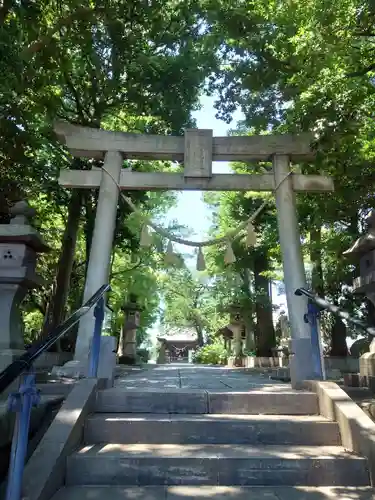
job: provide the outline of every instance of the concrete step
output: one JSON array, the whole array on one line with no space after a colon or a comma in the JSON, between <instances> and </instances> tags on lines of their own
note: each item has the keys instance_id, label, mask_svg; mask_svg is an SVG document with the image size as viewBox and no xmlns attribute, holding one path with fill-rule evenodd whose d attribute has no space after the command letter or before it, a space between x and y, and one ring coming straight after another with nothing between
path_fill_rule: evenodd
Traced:
<instances>
[{"instance_id":1,"label":"concrete step","mask_svg":"<svg viewBox=\"0 0 375 500\"><path fill-rule=\"evenodd\" d=\"M211 414L203 415L183 415L115 414L94 414L88 417L85 425L84 440L85 444L106 443L121 443L132 444L136 443L165 444L267 444L280 445L284 444L299 445L339 445L341 442L338 424L327 420L319 416L246 415L215 415Z\"/></svg>"},{"instance_id":2,"label":"concrete step","mask_svg":"<svg viewBox=\"0 0 375 500\"><path fill-rule=\"evenodd\" d=\"M203 414L208 413L207 391L202 390L170 389L166 390L162 389L147 390L114 388L98 392L96 406L96 412L113 413L148 413L167 414L171 413L192 414Z\"/></svg>"},{"instance_id":3,"label":"concrete step","mask_svg":"<svg viewBox=\"0 0 375 500\"><path fill-rule=\"evenodd\" d=\"M132 487L96 486L76 486L63 488L56 493L52 500L99 500L103 499L118 500L188 500L199 499L206 500L211 498L217 500L331 500L335 499L344 500L373 500L374 490L370 487L345 487L341 486L329 487L276 487L272 488L264 487L209 486Z\"/></svg>"},{"instance_id":4,"label":"concrete step","mask_svg":"<svg viewBox=\"0 0 375 500\"><path fill-rule=\"evenodd\" d=\"M126 390L119 388L115 388L99 392L97 397L96 412L136 413L181 414L229 413L238 414L277 414L300 415L314 415L319 413L317 395L310 392L299 392L290 390L274 391L267 392L261 391L221 392L213 391L181 389L172 389Z\"/></svg>"},{"instance_id":5,"label":"concrete step","mask_svg":"<svg viewBox=\"0 0 375 500\"><path fill-rule=\"evenodd\" d=\"M366 486L370 484L366 461L362 458L346 452L342 447L249 446L221 445L132 445L106 445L86 446L68 458L66 481L66 485L135 485L139 486L158 485L196 485L281 486L329 486L333 485L350 486Z\"/></svg>"}]
</instances>

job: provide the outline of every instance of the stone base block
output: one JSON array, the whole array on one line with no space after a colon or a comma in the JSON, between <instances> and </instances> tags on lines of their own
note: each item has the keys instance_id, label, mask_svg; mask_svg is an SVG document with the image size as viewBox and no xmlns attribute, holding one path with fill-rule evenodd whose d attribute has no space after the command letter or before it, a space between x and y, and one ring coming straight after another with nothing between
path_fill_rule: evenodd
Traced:
<instances>
[{"instance_id":1,"label":"stone base block","mask_svg":"<svg viewBox=\"0 0 375 500\"><path fill-rule=\"evenodd\" d=\"M368 388L373 393L375 393L375 377L367 376L367 377L360 374L345 374L344 377L344 385L348 387L364 388Z\"/></svg>"},{"instance_id":2,"label":"stone base block","mask_svg":"<svg viewBox=\"0 0 375 500\"><path fill-rule=\"evenodd\" d=\"M107 380L107 387L113 387L114 379L116 364L116 341L115 337L109 336L102 336L97 378ZM62 366L55 366L52 370L52 374L61 378L69 378L78 379L88 377L88 369L89 363L88 358L85 360L72 360Z\"/></svg>"},{"instance_id":3,"label":"stone base block","mask_svg":"<svg viewBox=\"0 0 375 500\"><path fill-rule=\"evenodd\" d=\"M283 367L277 369L272 372L271 378L275 380L280 380L285 382L289 382L291 380L290 369L287 367ZM331 369L326 372L326 378L329 380L340 380L342 377L340 370Z\"/></svg>"},{"instance_id":4,"label":"stone base block","mask_svg":"<svg viewBox=\"0 0 375 500\"><path fill-rule=\"evenodd\" d=\"M25 350L17 349L6 349L0 351L0 371L2 371L17 358L25 353Z\"/></svg>"},{"instance_id":5,"label":"stone base block","mask_svg":"<svg viewBox=\"0 0 375 500\"><path fill-rule=\"evenodd\" d=\"M325 367L326 371L332 370L339 370L343 373L357 373L360 371L359 362L359 358L349 357L351 356L345 357L337 357L326 356L324 359Z\"/></svg>"},{"instance_id":6,"label":"stone base block","mask_svg":"<svg viewBox=\"0 0 375 500\"><path fill-rule=\"evenodd\" d=\"M371 352L370 352L363 354L360 359L360 375L363 377L375 377L375 353Z\"/></svg>"},{"instance_id":7,"label":"stone base block","mask_svg":"<svg viewBox=\"0 0 375 500\"><path fill-rule=\"evenodd\" d=\"M228 358L227 366L231 368L240 367L246 367L246 358L244 357L235 357L233 356Z\"/></svg>"},{"instance_id":8,"label":"stone base block","mask_svg":"<svg viewBox=\"0 0 375 500\"><path fill-rule=\"evenodd\" d=\"M326 369L326 379L329 380L333 380L337 381L342 379L343 376L340 369L334 368L330 368L332 369Z\"/></svg>"},{"instance_id":9,"label":"stone base block","mask_svg":"<svg viewBox=\"0 0 375 500\"><path fill-rule=\"evenodd\" d=\"M327 378L336 380L341 378L343 374L350 373L359 373L359 358L329 357L328 356L324 358L325 369L327 374ZM244 367L249 368L278 368L289 367L290 358L285 356L265 357L259 357L249 356L244 358ZM233 357L228 358L228 366L231 367L235 366Z\"/></svg>"},{"instance_id":10,"label":"stone base block","mask_svg":"<svg viewBox=\"0 0 375 500\"><path fill-rule=\"evenodd\" d=\"M240 365L235 364L235 358L233 357L228 358L228 363L227 363L229 367L241 366L247 368L271 368L287 366L288 364L288 358L276 357L264 357L246 356L242 358L242 364Z\"/></svg>"},{"instance_id":11,"label":"stone base block","mask_svg":"<svg viewBox=\"0 0 375 500\"><path fill-rule=\"evenodd\" d=\"M78 379L87 377L88 366L88 362L86 362L79 360L71 360L66 363L62 366L54 366L52 369L51 374L57 377L62 378Z\"/></svg>"},{"instance_id":12,"label":"stone base block","mask_svg":"<svg viewBox=\"0 0 375 500\"><path fill-rule=\"evenodd\" d=\"M4 370L8 366L17 358L26 352L23 350L10 349L0 350L0 372ZM8 394L17 390L19 383L19 379L18 379L10 385L0 396L0 400L7 400Z\"/></svg>"},{"instance_id":13,"label":"stone base block","mask_svg":"<svg viewBox=\"0 0 375 500\"><path fill-rule=\"evenodd\" d=\"M366 387L373 393L375 393L375 377L373 376L369 376L367 377L361 377L362 381L362 387Z\"/></svg>"},{"instance_id":14,"label":"stone base block","mask_svg":"<svg viewBox=\"0 0 375 500\"><path fill-rule=\"evenodd\" d=\"M348 387L367 387L366 382L366 377L362 377L359 373L346 373L348 374L344 374L344 385Z\"/></svg>"}]
</instances>

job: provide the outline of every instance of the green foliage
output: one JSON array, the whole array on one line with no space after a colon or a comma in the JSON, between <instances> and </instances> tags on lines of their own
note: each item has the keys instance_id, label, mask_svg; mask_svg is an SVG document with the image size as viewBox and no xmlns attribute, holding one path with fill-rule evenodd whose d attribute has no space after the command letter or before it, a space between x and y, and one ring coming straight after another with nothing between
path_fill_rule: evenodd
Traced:
<instances>
[{"instance_id":1,"label":"green foliage","mask_svg":"<svg viewBox=\"0 0 375 500\"><path fill-rule=\"evenodd\" d=\"M217 306L217 301L210 282L204 273L193 272L185 267L181 268L173 268L160 275L160 286L162 299L163 309L161 320L163 325L167 328L176 327L180 328L187 327L191 327L195 329L199 343L202 345L205 339L212 337L223 324L223 318Z\"/></svg>"},{"instance_id":2,"label":"green foliage","mask_svg":"<svg viewBox=\"0 0 375 500\"><path fill-rule=\"evenodd\" d=\"M42 314L39 310L34 309L29 312L27 310L23 312L24 320L24 330L25 328L24 340L26 345L33 343L39 336L42 323L44 318Z\"/></svg>"},{"instance_id":3,"label":"green foliage","mask_svg":"<svg viewBox=\"0 0 375 500\"><path fill-rule=\"evenodd\" d=\"M298 165L303 173L325 172L333 177L336 190L330 195L299 195L297 199L304 255L312 285L339 303L366 316L364 305L349 296L354 265L341 255L365 226L365 216L374 205L375 180L373 162L375 155L373 112L375 104L373 33L374 11L372 4L364 0L256 1L217 0L176 2L168 0L142 4L134 0L126 3L114 0L53 3L42 0L38 2L2 2L0 14L0 223L9 221L8 207L25 196L38 211L37 225L52 250L41 258L37 266L47 285L29 295L25 305L26 339L33 340L47 313L56 289L56 283L71 208L72 194L58 186L58 173L63 168L88 169L102 165L99 160L73 159L55 137L52 125L55 118L87 126L144 133L181 134L184 127L194 125L190 112L197 107L198 96L206 82L209 92L216 92L218 116L229 122L231 113L239 107L246 118L232 134L315 132L317 157L315 163ZM266 198L272 202L255 223L259 242L251 251L240 240L234 243L236 263L228 267L223 262L224 249L215 247L206 251L207 273L194 274L182 266L167 269L159 252L165 251L164 239L156 237L156 250L139 249L140 220L121 202L117 216L111 277L112 293L109 304L114 308L113 332L120 331L121 307L131 293L136 294L143 309L138 343L145 342L147 329L155 323L162 303L164 326L195 327L200 341L211 336L228 321L227 307L236 303L245 313L247 325L251 325L259 304L266 308L268 298L264 291L267 281L282 278L275 207L269 195L250 193L207 194L206 200L216 213L212 233L218 237L245 220ZM68 314L80 305L97 204L97 190L80 192L77 239L64 314ZM160 220L175 198L168 193L126 193L143 212ZM173 163L131 161L133 171L175 170ZM232 164L236 172L259 173L257 164ZM260 166L269 170L269 162Z\"/></svg>"},{"instance_id":4,"label":"green foliage","mask_svg":"<svg viewBox=\"0 0 375 500\"><path fill-rule=\"evenodd\" d=\"M33 292L25 303L26 339L34 338L57 293L56 277L65 264L58 261L67 245L61 241L68 228L71 194L59 186L57 181L59 170L64 168L87 169L101 165L101 161L71 158L52 131L53 122L58 119L81 125L142 133L181 134L184 127L194 125L191 116L204 80L215 64L215 53L206 41L207 27L202 23L197 2L176 3L170 0L144 4L133 2L70 0L61 4L42 1L38 2L4 2L0 9L0 215L0 223L9 221L8 208L14 202L25 197L38 211L37 225L52 250L40 259L38 269L47 284L41 289ZM131 212L126 204L121 204L117 214L111 284L114 291L109 300L115 310L113 329L118 334L120 321L120 307L130 293L136 293L143 308L142 322L137 341L142 343L158 312L159 299L155 272L162 264L157 254L139 249L139 224L136 229L130 219ZM80 193L79 219L76 248L74 252L69 294L63 311L65 316L80 306L92 236L98 192L87 190ZM160 216L173 202L173 196L162 193L150 194L139 192L125 193L149 216ZM166 170L175 168L170 162L148 162L132 161L133 170ZM132 270L132 261L141 263Z\"/></svg>"},{"instance_id":5,"label":"green foliage","mask_svg":"<svg viewBox=\"0 0 375 500\"><path fill-rule=\"evenodd\" d=\"M141 348L137 349L137 360L141 363L146 363L149 361L150 357L150 353L148 349L139 349Z\"/></svg>"},{"instance_id":6,"label":"green foliage","mask_svg":"<svg viewBox=\"0 0 375 500\"><path fill-rule=\"evenodd\" d=\"M194 363L204 364L219 365L225 365L227 362L228 354L222 343L218 342L206 345L198 349L194 354L193 359Z\"/></svg>"},{"instance_id":7,"label":"green foliage","mask_svg":"<svg viewBox=\"0 0 375 500\"><path fill-rule=\"evenodd\" d=\"M336 191L330 195L300 194L297 199L305 262L309 272L310 285L330 299L349 309L363 314L363 304L349 296L355 264L341 255L365 228L365 218L371 208L375 207L373 194L375 187L373 160L375 152L373 113L375 101L374 72L374 10L371 2L360 0L313 0L306 2L283 0L279 2L260 1L235 3L223 0L207 4L207 15L212 30L221 46L222 66L210 80L210 91L216 91L218 116L229 122L232 111L239 107L244 114L245 120L233 133L240 134L313 132L315 136L316 162L298 165L303 174L324 172L333 177ZM215 231L222 233L228 227L237 225L253 212L265 195L248 193L244 195L224 194L215 199L218 215ZM266 251L271 265L269 276L280 278L281 261L274 207L272 203L256 224L259 237L259 247ZM257 172L257 166L233 164L235 171ZM243 253L236 244L236 255L241 266ZM327 324L327 337L331 335L331 325Z\"/></svg>"}]
</instances>

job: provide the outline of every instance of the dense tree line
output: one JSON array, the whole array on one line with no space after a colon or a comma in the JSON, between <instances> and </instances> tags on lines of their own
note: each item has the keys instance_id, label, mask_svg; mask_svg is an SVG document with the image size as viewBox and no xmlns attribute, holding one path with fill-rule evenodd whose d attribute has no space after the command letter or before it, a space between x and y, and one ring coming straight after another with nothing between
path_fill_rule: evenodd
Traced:
<instances>
[{"instance_id":1,"label":"dense tree line","mask_svg":"<svg viewBox=\"0 0 375 500\"><path fill-rule=\"evenodd\" d=\"M305 258L311 283L316 291L366 317L374 319L372 308L365 302L353 298L350 287L355 266L341 255L365 227L365 218L374 204L374 57L374 3L362 0L259 1L193 0L178 2L167 0L120 2L116 0L18 2L5 0L0 9L0 222L8 222L10 205L25 197L38 211L37 225L52 248L40 261L40 271L48 285L30 295L25 305L28 337L41 329L44 335L80 304L92 235L98 193L94 190L62 190L58 184L58 173L63 168L86 169L101 165L97 161L72 158L53 134L53 121L58 119L85 126L145 133L182 134L185 127L194 125L191 116L202 92L215 93L218 116L229 123L233 110L240 108L246 119L231 132L235 134L281 133L309 131L315 133L316 162L298 165L303 173L325 172L334 178L336 189L332 195L298 195L298 206ZM169 311L164 311L165 322L194 322L200 336L221 326L219 310L235 300L243 306L249 327L256 330L258 354L268 354L275 343L269 282L282 279L280 254L273 203L256 222L259 242L250 252L240 242L233 247L238 261L228 270L223 264L221 251L214 249L207 254L208 280L203 283L181 269L172 278L181 284L181 294L189 297L190 316L178 319ZM136 293L145 307L142 332L153 324L159 311L160 297L178 311L177 300L161 277L164 264L156 250L139 249L139 228L125 203L119 205L111 275L114 292L110 299L117 312L129 293ZM207 200L216 213L212 232L217 235L245 219L261 204L263 196L250 193L207 196ZM127 193L139 208L151 215L163 213L173 202L171 194ZM325 331L331 342L331 354L346 354L345 324L325 321ZM176 167L165 162L133 162L132 169L170 169ZM234 171L258 172L259 165L234 164ZM160 240L157 249L163 250L164 241Z\"/></svg>"}]
</instances>

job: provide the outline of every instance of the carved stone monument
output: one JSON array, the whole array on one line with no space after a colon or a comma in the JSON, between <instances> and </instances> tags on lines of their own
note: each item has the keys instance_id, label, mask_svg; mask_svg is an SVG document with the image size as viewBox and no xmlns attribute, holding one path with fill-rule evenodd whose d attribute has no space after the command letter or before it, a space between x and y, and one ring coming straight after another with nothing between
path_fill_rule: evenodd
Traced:
<instances>
[{"instance_id":1,"label":"carved stone monument","mask_svg":"<svg viewBox=\"0 0 375 500\"><path fill-rule=\"evenodd\" d=\"M24 200L15 204L11 210L11 220L9 224L0 225L0 313L1 319L0 342L0 371L10 364L15 358L24 352L24 328L21 311L21 303L30 289L37 288L43 284L43 280L36 272L37 254L43 252L47 252L49 248L35 229L30 225L29 220L35 215L35 211Z\"/></svg>"},{"instance_id":2,"label":"carved stone monument","mask_svg":"<svg viewBox=\"0 0 375 500\"><path fill-rule=\"evenodd\" d=\"M344 255L354 257L359 262L360 276L355 278L353 282L353 293L365 295L375 306L375 211L372 211L367 219L368 225L368 230L366 234L357 239L353 245L348 250L344 252ZM370 342L369 351L361 356L360 361L360 376L364 384L375 388L375 338Z\"/></svg>"}]
</instances>

